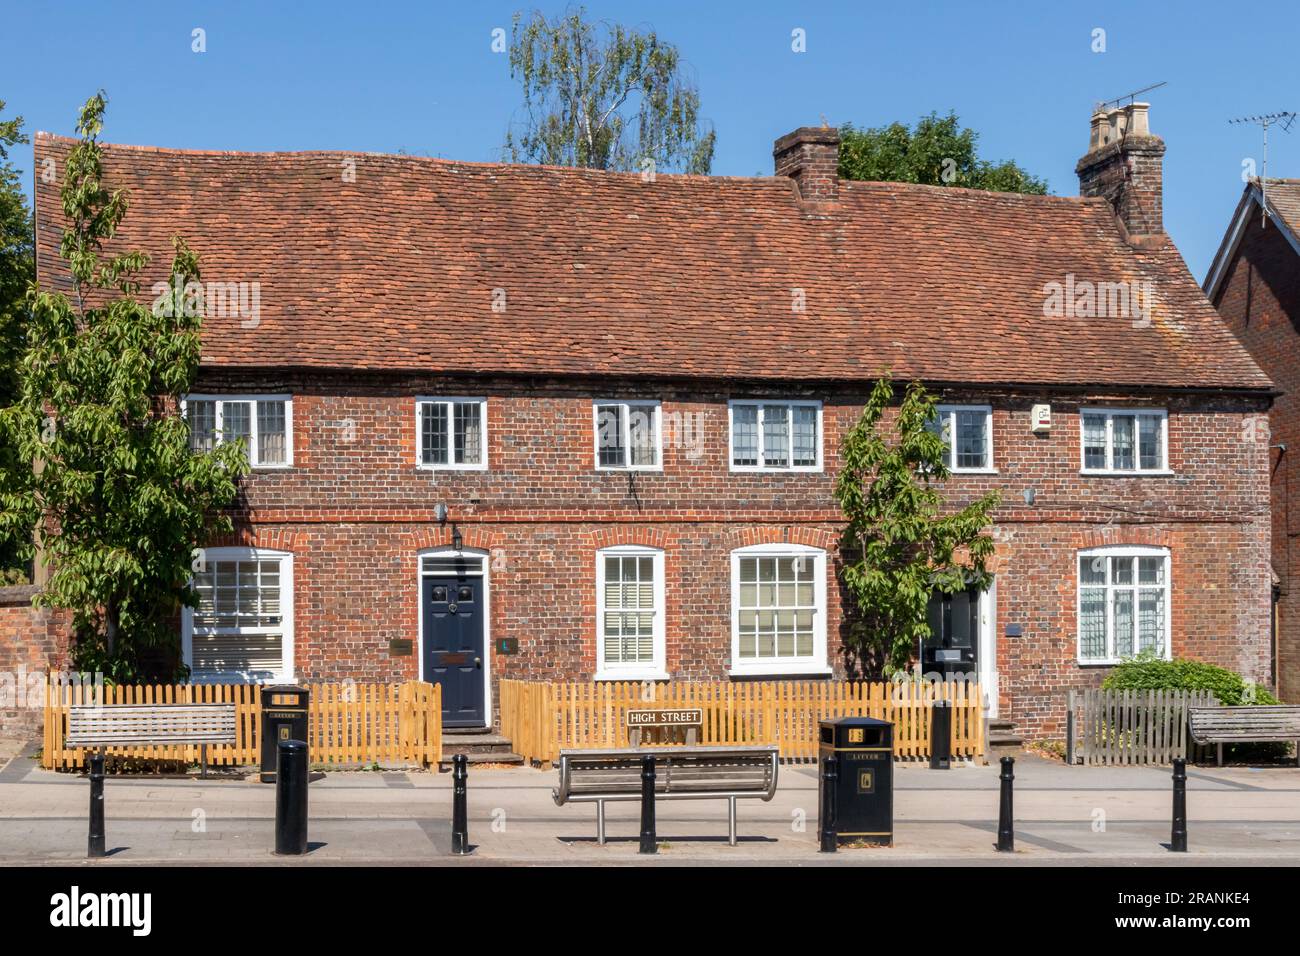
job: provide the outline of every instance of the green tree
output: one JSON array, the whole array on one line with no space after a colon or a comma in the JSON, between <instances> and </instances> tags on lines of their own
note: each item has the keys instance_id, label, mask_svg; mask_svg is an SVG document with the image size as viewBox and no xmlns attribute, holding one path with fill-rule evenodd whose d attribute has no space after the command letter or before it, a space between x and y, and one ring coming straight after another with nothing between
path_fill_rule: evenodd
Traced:
<instances>
[{"instance_id":1,"label":"green tree","mask_svg":"<svg viewBox=\"0 0 1300 956\"><path fill-rule=\"evenodd\" d=\"M194 548L214 532L230 529L230 517L218 510L232 502L247 464L241 444L226 444L205 455L190 452L188 426L179 411L179 399L189 391L199 366L201 310L198 261L182 240L176 238L169 308L139 302L139 274L150 261L141 251L102 258L101 245L115 235L128 209L125 194L105 187L98 144L106 101L101 92L83 106L77 128L82 138L66 158L61 196L67 224L60 247L75 286L73 297L31 286L27 299L30 315L16 403L0 411L0 431L28 464L22 486L0 493L0 532L33 525L51 572L38 604L71 609L74 632L74 664L120 682L140 678L152 650L176 647L175 619L180 603L195 604L189 581Z\"/></svg>"},{"instance_id":2,"label":"green tree","mask_svg":"<svg viewBox=\"0 0 1300 956\"><path fill-rule=\"evenodd\" d=\"M711 167L715 135L699 121L699 93L686 78L676 47L660 40L654 32L642 32L616 24L588 22L584 7L551 21L536 11L527 20L515 13L509 56L511 75L522 83L525 118L519 129L508 131L504 151L506 160L620 171L674 170L707 175Z\"/></svg>"},{"instance_id":3,"label":"green tree","mask_svg":"<svg viewBox=\"0 0 1300 956\"><path fill-rule=\"evenodd\" d=\"M1047 193L1047 183L1025 171L1012 161L992 162L978 158L976 149L979 135L969 128L962 128L956 115L950 112L945 118L932 113L919 119L914 130L898 122L886 126L860 129L847 124L841 128L839 174L843 179L869 181L890 181L1042 195Z\"/></svg>"},{"instance_id":4,"label":"green tree","mask_svg":"<svg viewBox=\"0 0 1300 956\"><path fill-rule=\"evenodd\" d=\"M20 116L9 120L0 120L0 407L13 402L17 392L17 364L24 342L27 289L34 276L33 219L20 186L20 176L9 157L9 149L29 141L22 132L23 120ZM20 556L24 543L30 539L32 528L20 529L0 541L0 583L20 582L26 579L25 563ZM23 466L12 445L4 443L0 445L0 490L12 486L14 473ZM0 99L0 115L7 105Z\"/></svg>"},{"instance_id":5,"label":"green tree","mask_svg":"<svg viewBox=\"0 0 1300 956\"><path fill-rule=\"evenodd\" d=\"M935 428L936 399L918 381L909 384L898 407L893 440L888 440L883 416L894 401L894 385L887 374L875 384L861 417L845 437L842 450L843 463L833 489L846 521L841 540L841 579L854 611L848 644L863 672L890 674L907 666L928 634L927 603L932 592L956 593L970 586L987 587L992 577L985 566L994 549L992 538L983 533L1000 498L995 491L959 509L946 508L937 485L950 477L945 461L945 439Z\"/></svg>"}]
</instances>

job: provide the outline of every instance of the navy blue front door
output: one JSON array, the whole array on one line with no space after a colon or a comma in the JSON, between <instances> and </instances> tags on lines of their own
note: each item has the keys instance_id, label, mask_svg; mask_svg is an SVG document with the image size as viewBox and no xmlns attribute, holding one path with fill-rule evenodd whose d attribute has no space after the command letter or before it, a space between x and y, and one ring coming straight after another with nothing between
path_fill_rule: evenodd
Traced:
<instances>
[{"instance_id":1,"label":"navy blue front door","mask_svg":"<svg viewBox=\"0 0 1300 956\"><path fill-rule=\"evenodd\" d=\"M443 720L445 727L485 726L485 688L483 662L485 655L485 637L482 578L473 576L431 576L422 578L424 680L441 684Z\"/></svg>"}]
</instances>

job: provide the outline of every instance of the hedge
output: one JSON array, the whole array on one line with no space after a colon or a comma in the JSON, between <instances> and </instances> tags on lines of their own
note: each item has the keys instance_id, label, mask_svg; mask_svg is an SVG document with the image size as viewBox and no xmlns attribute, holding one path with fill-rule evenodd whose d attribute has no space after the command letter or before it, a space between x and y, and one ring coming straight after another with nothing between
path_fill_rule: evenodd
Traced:
<instances>
[{"instance_id":1,"label":"hedge","mask_svg":"<svg viewBox=\"0 0 1300 956\"><path fill-rule=\"evenodd\" d=\"M1246 704L1275 705L1280 701L1263 687L1252 685L1239 674L1213 664L1187 659L1164 660L1147 654L1126 660L1115 667L1102 683L1103 689L1176 690L1211 690L1222 705L1231 706Z\"/></svg>"}]
</instances>

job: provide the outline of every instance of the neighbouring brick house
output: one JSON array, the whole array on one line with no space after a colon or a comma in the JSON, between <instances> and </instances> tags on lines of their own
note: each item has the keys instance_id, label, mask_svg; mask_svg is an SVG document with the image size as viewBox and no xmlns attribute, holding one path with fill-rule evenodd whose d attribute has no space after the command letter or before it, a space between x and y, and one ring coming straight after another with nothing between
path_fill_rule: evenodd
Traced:
<instances>
[{"instance_id":1,"label":"neighbouring brick house","mask_svg":"<svg viewBox=\"0 0 1300 956\"><path fill-rule=\"evenodd\" d=\"M1272 494L1272 563L1277 584L1274 627L1280 696L1287 702L1300 702L1300 557L1296 545L1296 524L1300 517L1300 477L1293 460L1300 451L1300 179L1253 179L1246 186L1204 284L1205 292L1240 341L1277 385L1281 393L1270 411L1271 444L1269 466Z\"/></svg>"},{"instance_id":2,"label":"neighbouring brick house","mask_svg":"<svg viewBox=\"0 0 1300 956\"><path fill-rule=\"evenodd\" d=\"M938 636L926 666L1002 678L991 706L1033 737L1062 734L1065 688L1097 685L1112 662L1140 647L1215 661L1270 683L1267 416L1273 386L1209 306L1161 227L1161 141L1146 131L1144 104L1094 120L1092 147L1079 165L1084 197L1041 197L836 179L836 131L802 128L776 142L776 177L655 176L333 152L258 154L106 146L105 179L131 196L121 244L152 252L161 278L173 234L184 234L200 256L209 291L200 386L186 404L197 444L246 435L255 464L236 509L237 534L209 547L197 581L205 606L184 621L184 650L198 677L429 679L443 681L451 723L489 723L498 679L734 679L842 676L837 507L830 493L843 439L881 370L942 392L956 503L1000 488L994 587L931 604ZM64 283L57 188L36 183L38 270L44 284ZM35 162L63 160L73 141L40 133ZM1135 314L1110 315L1133 283ZM1094 282L1106 316L1084 306Z\"/></svg>"}]
</instances>

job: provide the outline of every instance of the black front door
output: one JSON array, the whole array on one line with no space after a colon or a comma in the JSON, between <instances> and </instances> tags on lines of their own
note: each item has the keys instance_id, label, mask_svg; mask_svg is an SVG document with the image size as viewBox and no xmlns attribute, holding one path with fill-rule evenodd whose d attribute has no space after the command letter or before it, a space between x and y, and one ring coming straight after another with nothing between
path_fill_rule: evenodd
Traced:
<instances>
[{"instance_id":1,"label":"black front door","mask_svg":"<svg viewBox=\"0 0 1300 956\"><path fill-rule=\"evenodd\" d=\"M474 576L439 576L422 578L424 680L441 684L443 723L450 727L485 726L485 686L483 664L485 653L485 632L483 600L483 578Z\"/></svg>"},{"instance_id":2,"label":"black front door","mask_svg":"<svg viewBox=\"0 0 1300 956\"><path fill-rule=\"evenodd\" d=\"M945 676L974 673L978 667L979 635L979 606L980 592L978 588L971 588L950 595L934 591L929 600L927 612L930 634L922 649L922 670L924 674L937 673Z\"/></svg>"}]
</instances>

